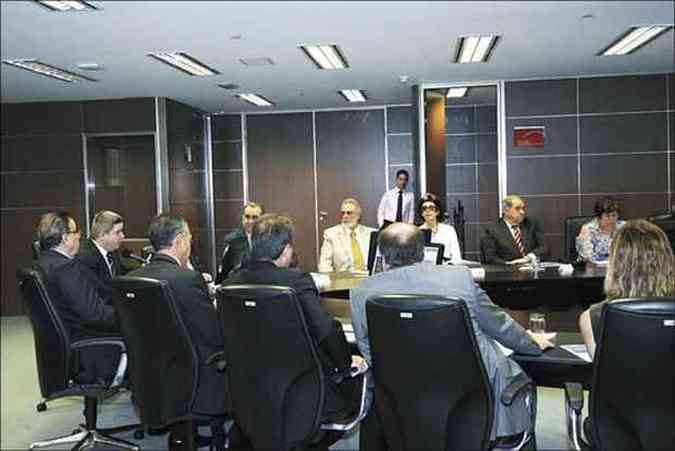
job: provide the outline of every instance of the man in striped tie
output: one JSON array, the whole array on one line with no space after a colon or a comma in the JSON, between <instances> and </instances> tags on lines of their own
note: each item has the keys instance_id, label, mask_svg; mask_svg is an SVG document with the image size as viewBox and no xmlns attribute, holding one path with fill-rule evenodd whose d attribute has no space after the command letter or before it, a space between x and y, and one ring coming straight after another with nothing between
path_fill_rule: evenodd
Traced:
<instances>
[{"instance_id":1,"label":"man in striped tie","mask_svg":"<svg viewBox=\"0 0 675 451\"><path fill-rule=\"evenodd\" d=\"M510 195L503 199L503 216L486 230L481 240L481 250L483 263L494 264L520 264L527 263L534 255L539 259L547 253L544 237L544 232L540 222L535 219L526 216L526 205L523 199L516 195Z\"/></svg>"}]
</instances>

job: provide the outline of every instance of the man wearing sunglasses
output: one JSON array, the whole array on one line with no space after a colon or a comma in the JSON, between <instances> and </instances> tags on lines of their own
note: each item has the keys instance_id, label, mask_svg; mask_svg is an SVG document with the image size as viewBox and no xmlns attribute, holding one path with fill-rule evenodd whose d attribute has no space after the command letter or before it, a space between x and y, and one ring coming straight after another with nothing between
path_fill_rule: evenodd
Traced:
<instances>
[{"instance_id":1,"label":"man wearing sunglasses","mask_svg":"<svg viewBox=\"0 0 675 451\"><path fill-rule=\"evenodd\" d=\"M251 246L251 233L254 222L263 214L263 206L254 202L249 202L244 207L242 215L242 225L234 231L225 236L224 241L224 248L218 273L214 283L219 284L230 276L232 272L244 266L250 254Z\"/></svg>"},{"instance_id":2,"label":"man wearing sunglasses","mask_svg":"<svg viewBox=\"0 0 675 451\"><path fill-rule=\"evenodd\" d=\"M374 229L360 224L361 214L361 208L358 200L347 198L341 203L341 223L325 230L321 250L318 271L323 272L366 271L367 260L371 233Z\"/></svg>"}]
</instances>

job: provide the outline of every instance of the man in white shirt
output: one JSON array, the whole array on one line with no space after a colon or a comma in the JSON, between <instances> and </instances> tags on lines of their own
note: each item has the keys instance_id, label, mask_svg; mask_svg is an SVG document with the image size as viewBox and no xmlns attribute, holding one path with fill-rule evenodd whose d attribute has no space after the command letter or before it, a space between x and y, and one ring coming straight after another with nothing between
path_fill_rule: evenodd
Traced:
<instances>
[{"instance_id":1,"label":"man in white shirt","mask_svg":"<svg viewBox=\"0 0 675 451\"><path fill-rule=\"evenodd\" d=\"M361 216L361 207L357 200L349 198L344 200L341 205L341 211L342 219L341 223L325 230L321 249L319 267L319 272L366 271L371 232L376 229L359 224Z\"/></svg>"},{"instance_id":2,"label":"man in white shirt","mask_svg":"<svg viewBox=\"0 0 675 451\"><path fill-rule=\"evenodd\" d=\"M409 180L409 173L402 169L396 172L396 186L383 194L378 208L377 217L378 224L381 228L385 223L401 222L413 224L415 214L414 207L414 196L412 192L405 191Z\"/></svg>"}]
</instances>

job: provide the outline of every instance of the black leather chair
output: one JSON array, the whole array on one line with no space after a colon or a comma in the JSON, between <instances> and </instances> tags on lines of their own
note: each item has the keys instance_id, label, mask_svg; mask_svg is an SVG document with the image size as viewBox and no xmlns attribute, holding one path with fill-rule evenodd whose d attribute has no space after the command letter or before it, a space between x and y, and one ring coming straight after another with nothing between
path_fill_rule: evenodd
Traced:
<instances>
[{"instance_id":1,"label":"black leather chair","mask_svg":"<svg viewBox=\"0 0 675 451\"><path fill-rule=\"evenodd\" d=\"M575 262L578 258L578 254L576 248L576 239L583 225L593 219L594 216L574 216L565 218L565 241L566 245L565 254L565 258L570 262Z\"/></svg>"},{"instance_id":2,"label":"black leather chair","mask_svg":"<svg viewBox=\"0 0 675 451\"><path fill-rule=\"evenodd\" d=\"M378 416L389 450L485 450L491 447L490 437L493 421L493 395L485 368L479 352L468 310L464 301L447 297L427 295L385 295L369 297L366 304L366 309L374 377L375 412ZM509 449L520 449L529 442L534 442L534 425L536 409L536 392L530 379L525 376L512 383L504 392L500 401L508 406L523 389L529 398L532 420L531 427L518 443L508 444Z\"/></svg>"},{"instance_id":3,"label":"black leather chair","mask_svg":"<svg viewBox=\"0 0 675 451\"><path fill-rule=\"evenodd\" d=\"M218 309L225 341L225 357L228 364L228 379L232 398L235 421L250 439L254 448L263 450L286 450L315 445L320 442L320 447L327 446L327 431L345 431L355 426L365 413L366 376L362 375L360 407L352 418L329 424L321 423L325 391L323 370L314 341L309 332L302 308L291 288L261 285L222 286L217 292Z\"/></svg>"},{"instance_id":4,"label":"black leather chair","mask_svg":"<svg viewBox=\"0 0 675 451\"><path fill-rule=\"evenodd\" d=\"M120 328L128 349L130 378L135 404L138 408L143 424L150 429L160 430L170 428L169 449L187 451L209 444L218 449L224 449L225 442L223 426L226 416L213 417L197 414L192 411L196 395L200 369L197 351L181 316L180 311L167 282L146 278L123 276L110 280L113 302L120 318ZM201 443L197 433L197 424L210 423L214 439Z\"/></svg>"},{"instance_id":5,"label":"black leather chair","mask_svg":"<svg viewBox=\"0 0 675 451\"><path fill-rule=\"evenodd\" d=\"M582 437L582 424L583 392L580 384L572 383L565 384L565 401L569 442L576 449L589 449L618 451L673 450L675 442L675 297L665 298L616 300L603 306L601 336L596 338L597 344L589 408L589 416L584 424L585 441Z\"/></svg>"},{"instance_id":6,"label":"black leather chair","mask_svg":"<svg viewBox=\"0 0 675 451\"><path fill-rule=\"evenodd\" d=\"M36 407L39 412L46 410L46 402L60 398L72 396L84 396L84 408L85 424L78 427L72 434L53 439L32 443L30 449L75 443L73 450L85 449L96 444L123 449L139 450L138 445L112 437L108 434L131 430L139 429L141 425L130 425L114 428L97 428L97 412L99 398L107 396L119 390L126 366L125 343L118 337L85 339L71 342L69 335L52 302L38 271L27 269L18 269L17 276L24 304L27 309L33 331L38 375L42 400ZM78 350L102 345L109 346L118 346L123 350L117 374L110 385L99 383L83 383L78 380L77 369L75 363ZM136 434L136 438L142 438L142 434Z\"/></svg>"},{"instance_id":7,"label":"black leather chair","mask_svg":"<svg viewBox=\"0 0 675 451\"><path fill-rule=\"evenodd\" d=\"M34 261L38 261L41 251L41 247L39 241L33 241L31 244L32 257Z\"/></svg>"}]
</instances>

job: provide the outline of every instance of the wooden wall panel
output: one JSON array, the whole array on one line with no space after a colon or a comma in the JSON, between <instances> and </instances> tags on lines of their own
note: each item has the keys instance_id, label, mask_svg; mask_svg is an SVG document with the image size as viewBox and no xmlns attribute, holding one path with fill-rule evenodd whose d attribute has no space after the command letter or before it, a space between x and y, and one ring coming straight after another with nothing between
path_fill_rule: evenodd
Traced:
<instances>
[{"instance_id":1,"label":"wooden wall panel","mask_svg":"<svg viewBox=\"0 0 675 451\"><path fill-rule=\"evenodd\" d=\"M262 203L267 211L288 215L293 219L296 228L295 245L299 258L300 267L306 270L316 270L316 217L314 211L315 202L313 173L314 169L312 123L312 113L287 113L285 114L271 114L251 115L247 116L247 151L251 199Z\"/></svg>"},{"instance_id":2,"label":"wooden wall panel","mask_svg":"<svg viewBox=\"0 0 675 451\"><path fill-rule=\"evenodd\" d=\"M319 236L321 241L324 229L334 225L340 221L340 202L346 198L356 198L362 207L362 223L371 226L376 226L377 209L381 197L385 190L385 151L384 110L377 110L362 110L323 112L316 113L317 170L318 210L328 212L326 223L320 223Z\"/></svg>"}]
</instances>

